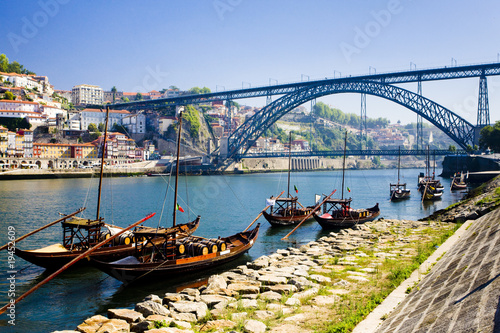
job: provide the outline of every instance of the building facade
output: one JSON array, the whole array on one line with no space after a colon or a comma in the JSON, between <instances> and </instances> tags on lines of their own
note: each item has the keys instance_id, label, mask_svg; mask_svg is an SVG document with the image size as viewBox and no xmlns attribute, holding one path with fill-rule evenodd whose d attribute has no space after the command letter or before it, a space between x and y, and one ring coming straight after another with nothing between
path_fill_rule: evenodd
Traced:
<instances>
[{"instance_id":1,"label":"building facade","mask_svg":"<svg viewBox=\"0 0 500 333\"><path fill-rule=\"evenodd\" d=\"M72 90L72 100L73 104L78 105L99 105L103 103L103 90L99 86L83 84L82 85L74 86Z\"/></svg>"}]
</instances>

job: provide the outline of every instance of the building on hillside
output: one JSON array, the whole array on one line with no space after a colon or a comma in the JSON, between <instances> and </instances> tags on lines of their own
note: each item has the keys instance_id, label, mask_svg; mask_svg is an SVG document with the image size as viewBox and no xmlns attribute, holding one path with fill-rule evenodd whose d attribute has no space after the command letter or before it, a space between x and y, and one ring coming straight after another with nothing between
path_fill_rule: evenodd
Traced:
<instances>
[{"instance_id":1,"label":"building on hillside","mask_svg":"<svg viewBox=\"0 0 500 333\"><path fill-rule=\"evenodd\" d=\"M146 116L142 113L139 113L135 114L131 114L126 116L122 118L122 122L121 123L127 130L128 134L145 134L146 130Z\"/></svg>"},{"instance_id":2,"label":"building on hillside","mask_svg":"<svg viewBox=\"0 0 500 333\"><path fill-rule=\"evenodd\" d=\"M7 128L0 125L0 157L5 157L7 156L8 140L8 130Z\"/></svg>"},{"instance_id":3,"label":"building on hillside","mask_svg":"<svg viewBox=\"0 0 500 333\"><path fill-rule=\"evenodd\" d=\"M37 112L21 111L0 110L0 118L4 117L9 118L26 118L27 121L35 128L39 126L43 126L47 124L48 118L48 117Z\"/></svg>"},{"instance_id":4,"label":"building on hillside","mask_svg":"<svg viewBox=\"0 0 500 333\"><path fill-rule=\"evenodd\" d=\"M91 123L97 126L102 123L105 124L106 118L106 111L98 109L85 109L80 112L80 130L86 130ZM130 114L130 112L126 110L109 110L108 130L112 128L114 124L122 125L122 119Z\"/></svg>"},{"instance_id":5,"label":"building on hillside","mask_svg":"<svg viewBox=\"0 0 500 333\"><path fill-rule=\"evenodd\" d=\"M30 89L34 89L43 94L43 85L39 81L34 79L34 75L21 74L13 73L6 73L0 72L0 76L6 81L10 82L14 87L22 87Z\"/></svg>"},{"instance_id":6,"label":"building on hillside","mask_svg":"<svg viewBox=\"0 0 500 333\"><path fill-rule=\"evenodd\" d=\"M113 92L111 91L104 91L103 94L103 102L108 102L113 103ZM114 95L115 95L115 102L116 102L120 101L123 96L124 93L121 91L116 91Z\"/></svg>"},{"instance_id":7,"label":"building on hillside","mask_svg":"<svg viewBox=\"0 0 500 333\"><path fill-rule=\"evenodd\" d=\"M158 99L163 97L161 93L157 91L153 90L154 91L150 91L149 94L150 99Z\"/></svg>"},{"instance_id":8,"label":"building on hillside","mask_svg":"<svg viewBox=\"0 0 500 333\"><path fill-rule=\"evenodd\" d=\"M39 103L35 102L26 101L0 100L0 110L20 111L37 112L41 112Z\"/></svg>"},{"instance_id":9,"label":"building on hillside","mask_svg":"<svg viewBox=\"0 0 500 333\"><path fill-rule=\"evenodd\" d=\"M73 104L78 105L99 105L103 104L103 90L99 86L83 84L79 85L73 87L72 92L72 98Z\"/></svg>"},{"instance_id":10,"label":"building on hillside","mask_svg":"<svg viewBox=\"0 0 500 333\"><path fill-rule=\"evenodd\" d=\"M50 118L56 118L58 114L62 114L64 118L67 118L67 111L60 108L54 106L42 105L41 108L41 113L45 115Z\"/></svg>"},{"instance_id":11,"label":"building on hillside","mask_svg":"<svg viewBox=\"0 0 500 333\"><path fill-rule=\"evenodd\" d=\"M106 150L104 158L109 159L136 159L136 151L135 141L127 137L125 134L117 132L111 132L113 133L108 133L106 143ZM99 138L92 142L95 146L100 147L105 136L100 136ZM103 156L99 150L98 157Z\"/></svg>"},{"instance_id":12,"label":"building on hillside","mask_svg":"<svg viewBox=\"0 0 500 333\"><path fill-rule=\"evenodd\" d=\"M35 76L37 75L33 76L33 80L37 81L39 84L41 89L40 92L47 95L52 96L53 92L54 94L53 85L51 85L47 76Z\"/></svg>"},{"instance_id":13,"label":"building on hillside","mask_svg":"<svg viewBox=\"0 0 500 333\"><path fill-rule=\"evenodd\" d=\"M31 130L21 130L17 133L23 138L23 157L30 158L34 157L33 154L33 131Z\"/></svg>"},{"instance_id":14,"label":"building on hillside","mask_svg":"<svg viewBox=\"0 0 500 333\"><path fill-rule=\"evenodd\" d=\"M158 119L158 131L159 133L163 133L168 130L169 126L176 122L177 122L177 118L172 116L163 116Z\"/></svg>"},{"instance_id":15,"label":"building on hillside","mask_svg":"<svg viewBox=\"0 0 500 333\"><path fill-rule=\"evenodd\" d=\"M49 159L54 158L97 158L97 148L93 143L77 144L47 143L33 143L33 156L37 158Z\"/></svg>"}]
</instances>

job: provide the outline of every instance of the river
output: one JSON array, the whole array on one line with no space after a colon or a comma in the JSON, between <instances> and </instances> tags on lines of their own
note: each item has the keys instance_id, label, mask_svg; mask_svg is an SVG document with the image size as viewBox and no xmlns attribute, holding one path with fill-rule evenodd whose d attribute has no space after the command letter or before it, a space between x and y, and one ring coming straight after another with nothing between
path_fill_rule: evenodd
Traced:
<instances>
[{"instance_id":1,"label":"river","mask_svg":"<svg viewBox=\"0 0 500 333\"><path fill-rule=\"evenodd\" d=\"M174 291L183 284L202 279L215 271L189 277L177 277L165 282L125 287L118 281L93 268L77 268L61 274L15 306L15 326L10 325L5 314L0 317L0 331L5 332L50 332L56 330L73 329L87 318L95 314L105 314L108 308L128 308L150 293L161 294L168 291ZM180 205L185 209L184 213L178 213L178 224L193 219L197 215L202 215L201 224L195 235L213 237L230 235L245 229L265 205L265 198L279 193L287 188L287 173L267 173L262 174L180 177L179 184ZM84 217L95 218L98 179L80 179L17 180L0 182L0 245L7 243L9 227L14 228L17 237L59 218L59 213L70 213L83 206L87 207ZM124 227L144 217L150 212L157 212L156 216L144 224L150 226L171 226L173 200L173 191L166 191L170 181L168 177L105 178L103 187L101 216L109 223ZM368 208L379 202L382 217L400 219L420 219L461 199L464 193L449 191L450 179L442 179L445 190L442 200L422 205L416 186L417 176L421 169L404 169L402 173L402 182L406 182L413 193L409 200L393 203L389 202L389 183L397 181L397 170L348 170L345 181L350 190L343 195L353 197L352 208ZM261 229L259 239L249 253L224 268L233 267L263 255L271 254L277 249L306 243L326 234L316 222L309 222L297 230L286 242L281 240L292 228L274 229L261 217ZM342 171L292 172L291 189L297 186L299 199L304 206L314 204L314 194L328 194L334 189L338 189L334 197L340 196L341 179ZM47 276L42 269L17 258L14 265L16 270L15 293L19 296ZM57 225L39 232L16 245L23 249L34 249L62 240L62 228ZM9 272L7 250L0 253L0 301L3 306L9 301Z\"/></svg>"}]
</instances>

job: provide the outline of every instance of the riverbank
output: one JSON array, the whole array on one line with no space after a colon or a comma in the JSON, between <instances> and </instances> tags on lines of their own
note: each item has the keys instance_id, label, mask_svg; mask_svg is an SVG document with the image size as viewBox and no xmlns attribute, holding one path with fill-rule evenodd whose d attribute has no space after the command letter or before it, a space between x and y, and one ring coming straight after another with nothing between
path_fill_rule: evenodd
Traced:
<instances>
[{"instance_id":1,"label":"riverbank","mask_svg":"<svg viewBox=\"0 0 500 333\"><path fill-rule=\"evenodd\" d=\"M241 332L307 332L340 329L350 330L378 305L382 300L420 265L460 224L442 222L455 214L470 212L472 206L484 213L496 209L500 200L500 182L498 178L480 188L462 203L457 204L425 221L387 220L382 219L325 236L298 248L291 247L260 258L221 274L210 277L207 284L199 288L189 288L175 294L150 295L132 309L109 309L106 317L98 315L88 319L76 329L80 332L102 332L107 331L158 332L236 331ZM428 273L429 263L422 272L422 267L416 271L419 279ZM409 293L417 285L413 283L405 290ZM148 329L155 326L164 328Z\"/></svg>"}]
</instances>

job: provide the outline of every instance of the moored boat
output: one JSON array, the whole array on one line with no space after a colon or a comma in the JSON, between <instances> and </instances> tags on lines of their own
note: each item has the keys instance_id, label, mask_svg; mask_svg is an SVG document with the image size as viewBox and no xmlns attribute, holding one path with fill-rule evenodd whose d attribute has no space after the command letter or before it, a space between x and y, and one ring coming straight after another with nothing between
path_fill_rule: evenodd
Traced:
<instances>
[{"instance_id":1,"label":"moored boat","mask_svg":"<svg viewBox=\"0 0 500 333\"><path fill-rule=\"evenodd\" d=\"M400 200L407 199L410 197L410 189L406 189L406 183L400 183L400 159L401 161L400 154L400 148L399 146L398 163L398 180L396 184L394 184L390 183L390 200L392 201L396 201Z\"/></svg>"},{"instance_id":2,"label":"moored boat","mask_svg":"<svg viewBox=\"0 0 500 333\"><path fill-rule=\"evenodd\" d=\"M278 197L276 198L271 196L271 198L266 200L270 209L269 212L261 211L265 218L273 227L280 226L288 226L297 224L312 211L314 207L304 207L298 200L297 196L293 197L290 193L290 183L291 161L291 149L292 145L291 138L291 131L289 137L289 148L288 171L287 193L287 197L282 198ZM294 186L295 191L298 193L298 188ZM311 216L308 220L312 220ZM297 207L298 204L301 207Z\"/></svg>"},{"instance_id":3,"label":"moored boat","mask_svg":"<svg viewBox=\"0 0 500 333\"><path fill-rule=\"evenodd\" d=\"M345 163L346 159L347 133L346 131L345 138L343 165L341 199L336 199L326 198L323 201L322 214L313 215L315 220L325 229L342 228L348 228L373 220L380 215L380 211L378 203L373 207L364 209L355 209L351 208L352 198L344 198ZM346 189L350 192L349 188Z\"/></svg>"},{"instance_id":4,"label":"moored boat","mask_svg":"<svg viewBox=\"0 0 500 333\"><path fill-rule=\"evenodd\" d=\"M136 237L145 238L147 243L153 237L164 237L163 247L144 247L142 242L136 243L136 251L134 255L112 262L105 262L93 259L93 263L97 268L111 276L127 284L139 280L160 280L177 277L182 273L190 273L207 269L221 265L236 259L248 251L257 240L260 223L254 229L238 233L232 236L213 239L191 236L181 240L172 238L172 234L164 233L135 232Z\"/></svg>"}]
</instances>

